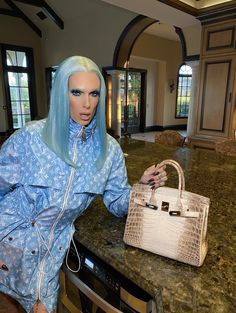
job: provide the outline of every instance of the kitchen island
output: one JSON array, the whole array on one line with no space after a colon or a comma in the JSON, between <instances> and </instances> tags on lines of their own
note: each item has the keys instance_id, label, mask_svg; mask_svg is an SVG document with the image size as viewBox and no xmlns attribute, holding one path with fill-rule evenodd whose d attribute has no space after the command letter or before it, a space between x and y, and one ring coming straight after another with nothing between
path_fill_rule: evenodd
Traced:
<instances>
[{"instance_id":1,"label":"kitchen island","mask_svg":"<svg viewBox=\"0 0 236 313\"><path fill-rule=\"evenodd\" d=\"M99 257L150 294L156 300L157 312L174 313L231 313L236 312L236 186L236 158L218 155L212 150L169 147L147 142L129 139L124 139L120 142L124 153L128 154L126 160L130 185L138 181L144 169L154 163L167 159L173 159L180 163L185 173L186 190L203 195L210 198L211 202L209 213L208 232L209 251L202 267L198 268L147 252L124 244L123 238L125 223L125 218L117 218L107 211L100 198L96 199L90 206L78 219L75 224L76 228L75 239ZM167 167L168 179L167 186L177 188L178 179L177 174L172 167Z\"/></svg>"}]
</instances>

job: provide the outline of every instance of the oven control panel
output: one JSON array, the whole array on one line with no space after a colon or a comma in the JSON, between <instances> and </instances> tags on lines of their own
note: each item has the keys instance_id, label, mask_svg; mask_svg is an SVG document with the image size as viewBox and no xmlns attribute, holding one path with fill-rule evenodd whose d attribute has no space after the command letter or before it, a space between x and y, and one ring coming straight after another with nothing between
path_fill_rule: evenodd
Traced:
<instances>
[{"instance_id":1,"label":"oven control panel","mask_svg":"<svg viewBox=\"0 0 236 313\"><path fill-rule=\"evenodd\" d=\"M120 292L120 283L115 278L110 275L108 271L99 264L96 263L93 259L88 256L82 253L80 254L81 260L81 265L85 267L90 271L98 278L107 286L117 293L119 294Z\"/></svg>"}]
</instances>

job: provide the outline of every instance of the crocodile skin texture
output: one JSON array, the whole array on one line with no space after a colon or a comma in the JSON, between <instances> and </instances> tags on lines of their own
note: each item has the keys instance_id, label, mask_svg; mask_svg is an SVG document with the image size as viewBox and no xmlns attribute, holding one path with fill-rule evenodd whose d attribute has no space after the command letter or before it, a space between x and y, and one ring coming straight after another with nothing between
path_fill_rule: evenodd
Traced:
<instances>
[{"instance_id":1,"label":"crocodile skin texture","mask_svg":"<svg viewBox=\"0 0 236 313\"><path fill-rule=\"evenodd\" d=\"M208 213L210 202L209 198L189 192L184 190L184 179L182 170L177 162L170 160L166 160L162 163L172 165L178 170L180 184L178 189L166 187L161 187L154 191L149 186L140 184L135 184L132 189L129 210L127 218L124 236L124 242L129 245L133 246L173 259L196 266L201 266L205 258L207 251L207 225Z\"/></svg>"}]
</instances>

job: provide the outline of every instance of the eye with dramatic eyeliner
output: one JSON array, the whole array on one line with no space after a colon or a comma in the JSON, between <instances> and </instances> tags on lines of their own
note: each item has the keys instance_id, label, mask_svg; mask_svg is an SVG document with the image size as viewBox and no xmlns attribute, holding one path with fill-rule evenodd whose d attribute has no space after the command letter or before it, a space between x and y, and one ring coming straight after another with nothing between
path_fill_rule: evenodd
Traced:
<instances>
[{"instance_id":1,"label":"eye with dramatic eyeliner","mask_svg":"<svg viewBox=\"0 0 236 313\"><path fill-rule=\"evenodd\" d=\"M96 90L93 91L89 94L93 97L99 97L100 96L100 92Z\"/></svg>"},{"instance_id":2,"label":"eye with dramatic eyeliner","mask_svg":"<svg viewBox=\"0 0 236 313\"><path fill-rule=\"evenodd\" d=\"M69 91L71 92L71 94L75 96L80 96L82 92L78 89L73 89Z\"/></svg>"}]
</instances>

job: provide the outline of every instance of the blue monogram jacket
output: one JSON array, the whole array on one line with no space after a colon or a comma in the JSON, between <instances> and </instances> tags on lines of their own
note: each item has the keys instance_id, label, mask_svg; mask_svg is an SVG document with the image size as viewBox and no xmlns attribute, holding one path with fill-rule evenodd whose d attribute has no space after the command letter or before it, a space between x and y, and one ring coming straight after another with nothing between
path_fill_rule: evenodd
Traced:
<instances>
[{"instance_id":1,"label":"blue monogram jacket","mask_svg":"<svg viewBox=\"0 0 236 313\"><path fill-rule=\"evenodd\" d=\"M88 139L84 142L81 137L81 126L70 120L70 141L69 146L71 159L75 159L78 168L73 168L63 161L45 145L41 138L41 133L45 120L34 122L14 133L3 145L0 154L0 261L6 265L9 270L0 270L0 290L18 300L28 313L31 309L38 299L43 303L50 313L56 308L59 284L58 272L64 258L74 232L73 222L88 206L96 195L102 195L105 204L110 212L117 216L122 216L127 213L130 193L123 153L119 145L111 136L107 135L108 147L108 152L103 168L97 172L95 164L99 149L99 144L97 128L92 135L91 129L95 127L95 118L86 129Z\"/></svg>"}]
</instances>

